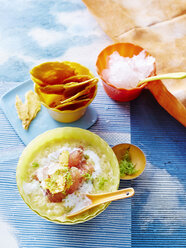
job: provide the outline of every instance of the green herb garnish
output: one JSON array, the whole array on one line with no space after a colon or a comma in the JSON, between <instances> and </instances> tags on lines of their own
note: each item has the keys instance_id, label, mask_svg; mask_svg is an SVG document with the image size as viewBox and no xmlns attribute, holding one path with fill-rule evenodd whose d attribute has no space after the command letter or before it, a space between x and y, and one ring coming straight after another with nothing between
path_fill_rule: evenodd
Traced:
<instances>
[{"instance_id":1,"label":"green herb garnish","mask_svg":"<svg viewBox=\"0 0 186 248\"><path fill-rule=\"evenodd\" d=\"M36 168L37 167L39 167L39 164L37 162L33 162L32 165L32 166Z\"/></svg>"},{"instance_id":2,"label":"green herb garnish","mask_svg":"<svg viewBox=\"0 0 186 248\"><path fill-rule=\"evenodd\" d=\"M103 189L103 188L105 184L108 180L108 179L103 178L105 177L101 177L99 178L99 182L98 186L99 184L99 189Z\"/></svg>"},{"instance_id":3,"label":"green herb garnish","mask_svg":"<svg viewBox=\"0 0 186 248\"><path fill-rule=\"evenodd\" d=\"M120 176L132 175L136 173L138 171L135 169L135 165L132 163L129 151L129 150L128 148L126 152L123 157L123 158L120 162L119 164L120 168Z\"/></svg>"},{"instance_id":4,"label":"green herb garnish","mask_svg":"<svg viewBox=\"0 0 186 248\"><path fill-rule=\"evenodd\" d=\"M84 157L86 160L89 159L89 155L85 154L84 153Z\"/></svg>"},{"instance_id":5,"label":"green herb garnish","mask_svg":"<svg viewBox=\"0 0 186 248\"><path fill-rule=\"evenodd\" d=\"M84 180L92 180L92 178L91 174L87 173L86 173L82 176L86 179Z\"/></svg>"},{"instance_id":6,"label":"green herb garnish","mask_svg":"<svg viewBox=\"0 0 186 248\"><path fill-rule=\"evenodd\" d=\"M71 173L68 171L66 175L66 187L69 188L70 188L70 187L73 183Z\"/></svg>"}]
</instances>

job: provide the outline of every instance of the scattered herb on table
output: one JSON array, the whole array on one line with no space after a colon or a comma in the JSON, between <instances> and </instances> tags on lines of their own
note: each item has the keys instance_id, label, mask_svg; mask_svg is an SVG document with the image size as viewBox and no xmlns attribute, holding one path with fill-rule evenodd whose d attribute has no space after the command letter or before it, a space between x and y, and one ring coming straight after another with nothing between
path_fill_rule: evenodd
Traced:
<instances>
[{"instance_id":1,"label":"scattered herb on table","mask_svg":"<svg viewBox=\"0 0 186 248\"><path fill-rule=\"evenodd\" d=\"M119 164L120 168L120 176L131 175L135 174L138 171L135 169L135 165L132 163L129 151L130 148L129 148L124 155Z\"/></svg>"}]
</instances>

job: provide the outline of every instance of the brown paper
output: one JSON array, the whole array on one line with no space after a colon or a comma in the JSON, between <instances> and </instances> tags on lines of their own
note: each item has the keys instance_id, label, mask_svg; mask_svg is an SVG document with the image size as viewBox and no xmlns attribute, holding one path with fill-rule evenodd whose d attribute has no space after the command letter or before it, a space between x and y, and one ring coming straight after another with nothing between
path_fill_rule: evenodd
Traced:
<instances>
[{"instance_id":1,"label":"brown paper","mask_svg":"<svg viewBox=\"0 0 186 248\"><path fill-rule=\"evenodd\" d=\"M107 34L112 38L114 42L129 42L141 46L156 58L156 70L157 74L172 72L186 71L186 5L185 0L177 0L161 1L155 0L151 1L141 0L83 0L83 1L95 16L100 25ZM186 126L186 79L178 80L172 80L162 80L163 84L160 84L157 88L157 83L149 84L149 89L153 94L159 103L175 118L185 126ZM156 91L161 92L161 100L160 98Z\"/></svg>"}]
</instances>

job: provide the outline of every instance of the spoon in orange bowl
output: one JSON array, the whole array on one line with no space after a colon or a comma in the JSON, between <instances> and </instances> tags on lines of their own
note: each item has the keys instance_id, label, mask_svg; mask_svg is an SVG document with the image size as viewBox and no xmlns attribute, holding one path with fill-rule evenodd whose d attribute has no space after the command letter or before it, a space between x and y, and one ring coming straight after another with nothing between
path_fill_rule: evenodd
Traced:
<instances>
[{"instance_id":1,"label":"spoon in orange bowl","mask_svg":"<svg viewBox=\"0 0 186 248\"><path fill-rule=\"evenodd\" d=\"M186 72L178 72L174 73L170 73L159 75L153 76L146 78L138 83L137 86L138 87L139 87L143 84L147 82L158 80L165 79L181 79L186 78Z\"/></svg>"},{"instance_id":2,"label":"spoon in orange bowl","mask_svg":"<svg viewBox=\"0 0 186 248\"><path fill-rule=\"evenodd\" d=\"M66 217L70 218L80 214L88 210L101 204L117 200L132 197L134 194L135 193L133 188L128 188L120 190L119 190L112 192L105 193L99 194L86 194L87 197L91 200L91 204L88 206L80 210L73 213L71 213Z\"/></svg>"}]
</instances>

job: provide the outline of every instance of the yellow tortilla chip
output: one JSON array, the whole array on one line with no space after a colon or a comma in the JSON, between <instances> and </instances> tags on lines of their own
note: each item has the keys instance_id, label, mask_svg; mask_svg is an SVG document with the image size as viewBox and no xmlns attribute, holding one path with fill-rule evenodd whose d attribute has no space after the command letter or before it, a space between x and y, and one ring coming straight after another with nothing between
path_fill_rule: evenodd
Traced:
<instances>
[{"instance_id":1,"label":"yellow tortilla chip","mask_svg":"<svg viewBox=\"0 0 186 248\"><path fill-rule=\"evenodd\" d=\"M19 96L16 95L16 102L15 104L18 116L21 121L22 119L22 125L24 129L28 129L29 124L29 120L28 107L27 105L23 103L19 97Z\"/></svg>"},{"instance_id":2,"label":"yellow tortilla chip","mask_svg":"<svg viewBox=\"0 0 186 248\"><path fill-rule=\"evenodd\" d=\"M45 105L50 107L51 108L55 108L59 105L61 105L67 102L69 102L81 96L89 93L89 90L95 86L97 87L97 79L94 79L90 84L80 91L79 90L78 88L72 89L65 89L62 95L56 94L47 94L42 92L41 87L40 87L37 85L35 85L35 91L38 95L40 99L41 102Z\"/></svg>"},{"instance_id":3,"label":"yellow tortilla chip","mask_svg":"<svg viewBox=\"0 0 186 248\"><path fill-rule=\"evenodd\" d=\"M44 63L34 67L30 72L33 81L37 84L41 86L48 85L60 84L67 78L75 75L75 69L73 68L69 65L63 62L47 62L45 63Z\"/></svg>"},{"instance_id":4,"label":"yellow tortilla chip","mask_svg":"<svg viewBox=\"0 0 186 248\"><path fill-rule=\"evenodd\" d=\"M27 107L28 105L28 112L30 121L31 121L35 118L37 114L41 109L41 104L37 95L32 91L28 91L25 96Z\"/></svg>"},{"instance_id":5,"label":"yellow tortilla chip","mask_svg":"<svg viewBox=\"0 0 186 248\"><path fill-rule=\"evenodd\" d=\"M63 104L56 106L55 110L56 109L61 110L73 110L71 109L75 110L80 103L82 107L84 105L85 105L92 99L88 98L85 98L87 99L83 99L76 101L78 100L70 101L72 102L67 102Z\"/></svg>"},{"instance_id":6,"label":"yellow tortilla chip","mask_svg":"<svg viewBox=\"0 0 186 248\"><path fill-rule=\"evenodd\" d=\"M90 71L89 69L85 67L80 64L75 62L65 61L64 63L74 69L75 73L74 77L75 76L80 75L87 75L91 77L95 77L94 76Z\"/></svg>"},{"instance_id":7,"label":"yellow tortilla chip","mask_svg":"<svg viewBox=\"0 0 186 248\"><path fill-rule=\"evenodd\" d=\"M19 119L22 120L22 124L24 129L28 129L29 126L31 122L36 116L38 112L39 112L41 108L41 104L36 94L32 91L28 91L25 96L25 98L26 100L24 104L19 97L19 96L16 95L16 104L15 102L17 112L18 114Z\"/></svg>"},{"instance_id":8,"label":"yellow tortilla chip","mask_svg":"<svg viewBox=\"0 0 186 248\"><path fill-rule=\"evenodd\" d=\"M78 82L78 83L86 81L92 78L94 78L94 77L87 75L77 75L70 77L64 80L63 83L64 84L66 84L72 82Z\"/></svg>"},{"instance_id":9,"label":"yellow tortilla chip","mask_svg":"<svg viewBox=\"0 0 186 248\"><path fill-rule=\"evenodd\" d=\"M41 92L41 87L40 87L37 85L35 85L35 91L37 94L40 100L44 106L49 107L47 106L52 107L54 104L54 108L55 107L57 103L64 100L65 99L63 95L52 94L48 94Z\"/></svg>"},{"instance_id":10,"label":"yellow tortilla chip","mask_svg":"<svg viewBox=\"0 0 186 248\"><path fill-rule=\"evenodd\" d=\"M84 95L88 94L90 90L93 86L97 84L96 80L95 82L92 82L92 85L88 85L85 89L75 94L71 97L69 98L64 99L66 100L60 101L60 103L64 103L74 100L83 95Z\"/></svg>"},{"instance_id":11,"label":"yellow tortilla chip","mask_svg":"<svg viewBox=\"0 0 186 248\"><path fill-rule=\"evenodd\" d=\"M93 79L88 80L84 82L80 83L79 84L75 86L70 88L66 88L64 92L64 96L66 97L75 96L80 97L78 96L84 94L88 94L87 90L88 91L89 90L96 85L97 85L98 80L97 78L93 78Z\"/></svg>"},{"instance_id":12,"label":"yellow tortilla chip","mask_svg":"<svg viewBox=\"0 0 186 248\"><path fill-rule=\"evenodd\" d=\"M66 95L67 92L71 92L71 95L76 94L72 92L76 92L76 93L82 90L87 86L93 82L98 81L98 79L92 78L82 82L70 81L69 83L56 85L48 85L44 87L40 87L40 91L47 94L53 94Z\"/></svg>"}]
</instances>

